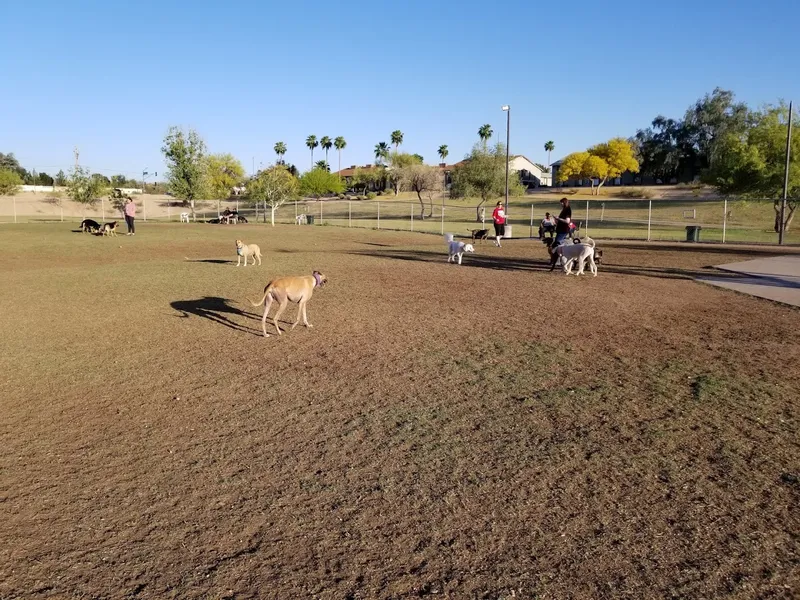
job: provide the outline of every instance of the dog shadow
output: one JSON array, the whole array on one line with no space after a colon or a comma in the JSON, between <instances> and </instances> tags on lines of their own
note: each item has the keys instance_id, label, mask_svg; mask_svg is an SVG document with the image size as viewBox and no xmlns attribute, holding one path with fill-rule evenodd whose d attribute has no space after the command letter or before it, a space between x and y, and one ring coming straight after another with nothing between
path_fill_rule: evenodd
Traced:
<instances>
[{"instance_id":1,"label":"dog shadow","mask_svg":"<svg viewBox=\"0 0 800 600\"><path fill-rule=\"evenodd\" d=\"M225 298L212 296L207 296L194 300L182 300L170 302L170 306L181 314L175 316L182 318L187 318L191 315L207 319L235 330L260 336L261 332L239 324L232 318L237 317L248 319L259 319L249 312L240 309L232 305L231 301Z\"/></svg>"},{"instance_id":2,"label":"dog shadow","mask_svg":"<svg viewBox=\"0 0 800 600\"><path fill-rule=\"evenodd\" d=\"M191 259L187 262L199 263L218 264L233 264L234 262L233 260L221 259Z\"/></svg>"}]
</instances>

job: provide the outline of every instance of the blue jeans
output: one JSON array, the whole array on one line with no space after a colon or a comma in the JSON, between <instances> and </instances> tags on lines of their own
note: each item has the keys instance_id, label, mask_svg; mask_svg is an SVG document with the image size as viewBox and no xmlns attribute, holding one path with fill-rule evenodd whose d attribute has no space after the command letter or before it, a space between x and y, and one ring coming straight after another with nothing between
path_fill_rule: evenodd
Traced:
<instances>
[{"instance_id":1,"label":"blue jeans","mask_svg":"<svg viewBox=\"0 0 800 600\"><path fill-rule=\"evenodd\" d=\"M569 232L564 232L562 233L557 233L555 237L555 242L554 240L553 246L561 245L569 236Z\"/></svg>"}]
</instances>

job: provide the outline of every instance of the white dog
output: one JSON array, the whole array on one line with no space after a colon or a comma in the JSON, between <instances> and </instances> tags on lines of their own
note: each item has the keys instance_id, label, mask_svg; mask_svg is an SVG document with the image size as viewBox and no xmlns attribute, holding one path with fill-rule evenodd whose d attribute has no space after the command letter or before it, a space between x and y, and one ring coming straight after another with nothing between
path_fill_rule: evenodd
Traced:
<instances>
[{"instance_id":1,"label":"white dog","mask_svg":"<svg viewBox=\"0 0 800 600\"><path fill-rule=\"evenodd\" d=\"M301 214L296 216L296 224L301 225L306 225L307 223L307 215L305 214Z\"/></svg>"},{"instance_id":2,"label":"white dog","mask_svg":"<svg viewBox=\"0 0 800 600\"><path fill-rule=\"evenodd\" d=\"M459 241L455 241L453 234L449 233L445 235L445 239L448 244L448 264L456 257L460 266L462 263L462 257L464 253L474 253L474 248L472 244L466 243Z\"/></svg>"},{"instance_id":3,"label":"white dog","mask_svg":"<svg viewBox=\"0 0 800 600\"><path fill-rule=\"evenodd\" d=\"M580 275L584 274L585 263L588 259L590 270L594 276L597 276L597 267L594 260L595 244L594 240L588 237L585 237L586 242L575 244L562 244L556 247L554 251L567 262L564 263L564 272L568 275L572 273L572 268L574 263L578 262L578 270L575 275Z\"/></svg>"}]
</instances>

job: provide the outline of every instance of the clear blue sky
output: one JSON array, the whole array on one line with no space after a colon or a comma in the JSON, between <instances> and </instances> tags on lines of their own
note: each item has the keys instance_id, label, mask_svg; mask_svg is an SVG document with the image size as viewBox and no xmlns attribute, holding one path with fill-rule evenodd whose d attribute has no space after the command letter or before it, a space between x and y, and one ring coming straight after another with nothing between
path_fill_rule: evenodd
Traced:
<instances>
[{"instance_id":1,"label":"clear blue sky","mask_svg":"<svg viewBox=\"0 0 800 600\"><path fill-rule=\"evenodd\" d=\"M44 0L36 3L4 2L0 51L0 152L14 152L25 167L53 172L71 167L73 146L79 146L81 163L98 172L137 175L146 167L162 174L161 141L170 124L196 128L212 152L232 152L247 169L274 161L274 142L285 141L289 150L286 159L305 171L311 162L304 141L308 134L346 137L343 166L372 162L374 145L398 128L405 133L404 149L435 163L438 145L449 144L449 163L461 159L477 139L477 127L488 122L502 139L506 133L502 103L512 105L511 151L545 162L544 141L555 140L554 159L611 137L631 135L659 114L681 117L688 105L717 86L733 90L738 98L754 106L782 99L800 101L800 47L796 43L800 1L676 0L669 2L574 0L568 3L496 2L329 2L181 1L101 2Z\"/></svg>"}]
</instances>

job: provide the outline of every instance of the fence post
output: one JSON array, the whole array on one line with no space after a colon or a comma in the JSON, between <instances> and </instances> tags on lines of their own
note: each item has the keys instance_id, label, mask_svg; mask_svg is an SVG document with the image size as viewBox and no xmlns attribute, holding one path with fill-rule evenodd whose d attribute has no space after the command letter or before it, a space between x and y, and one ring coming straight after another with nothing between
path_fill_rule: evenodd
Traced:
<instances>
[{"instance_id":1,"label":"fence post","mask_svg":"<svg viewBox=\"0 0 800 600\"><path fill-rule=\"evenodd\" d=\"M529 237L529 238L533 239L533 230L534 210L534 206L532 203L531 205L530 230Z\"/></svg>"},{"instance_id":2,"label":"fence post","mask_svg":"<svg viewBox=\"0 0 800 600\"><path fill-rule=\"evenodd\" d=\"M586 220L585 235L587 235L588 237L589 223L589 200L587 200L586 203Z\"/></svg>"},{"instance_id":3,"label":"fence post","mask_svg":"<svg viewBox=\"0 0 800 600\"><path fill-rule=\"evenodd\" d=\"M376 202L377 208L377 229L380 229L380 201Z\"/></svg>"},{"instance_id":4,"label":"fence post","mask_svg":"<svg viewBox=\"0 0 800 600\"><path fill-rule=\"evenodd\" d=\"M444 198L442 199L441 220L441 233L443 236L444 230L444 217L445 209Z\"/></svg>"},{"instance_id":5,"label":"fence post","mask_svg":"<svg viewBox=\"0 0 800 600\"><path fill-rule=\"evenodd\" d=\"M299 225L298 214L298 204L297 200L294 201L295 213L295 219L296 225Z\"/></svg>"},{"instance_id":6,"label":"fence post","mask_svg":"<svg viewBox=\"0 0 800 600\"><path fill-rule=\"evenodd\" d=\"M257 225L258 219L258 202L255 202L255 214L254 223L256 223Z\"/></svg>"},{"instance_id":7,"label":"fence post","mask_svg":"<svg viewBox=\"0 0 800 600\"><path fill-rule=\"evenodd\" d=\"M413 233L414 217L414 208L415 208L413 203L410 204L411 210L411 219L410 223L411 225L410 229Z\"/></svg>"},{"instance_id":8,"label":"fence post","mask_svg":"<svg viewBox=\"0 0 800 600\"><path fill-rule=\"evenodd\" d=\"M351 201L348 201L348 227L352 227L351 218Z\"/></svg>"},{"instance_id":9,"label":"fence post","mask_svg":"<svg viewBox=\"0 0 800 600\"><path fill-rule=\"evenodd\" d=\"M104 204L104 200L105 199L101 198L101 207L102 221L105 221Z\"/></svg>"},{"instance_id":10,"label":"fence post","mask_svg":"<svg viewBox=\"0 0 800 600\"><path fill-rule=\"evenodd\" d=\"M145 222L147 221L146 204L146 200L147 199L143 198L143 221Z\"/></svg>"},{"instance_id":11,"label":"fence post","mask_svg":"<svg viewBox=\"0 0 800 600\"><path fill-rule=\"evenodd\" d=\"M651 241L651 228L652 206L652 200L649 200L648 219L648 223L647 242Z\"/></svg>"},{"instance_id":12,"label":"fence post","mask_svg":"<svg viewBox=\"0 0 800 600\"><path fill-rule=\"evenodd\" d=\"M60 205L61 222L63 222L63 205Z\"/></svg>"},{"instance_id":13,"label":"fence post","mask_svg":"<svg viewBox=\"0 0 800 600\"><path fill-rule=\"evenodd\" d=\"M600 221L603 222L604 220L604 216L605 202L602 202L601 205L601 212Z\"/></svg>"},{"instance_id":14,"label":"fence post","mask_svg":"<svg viewBox=\"0 0 800 600\"><path fill-rule=\"evenodd\" d=\"M722 243L725 243L726 239L726 235L727 215L727 197L724 201L724 211L723 220L722 239Z\"/></svg>"},{"instance_id":15,"label":"fence post","mask_svg":"<svg viewBox=\"0 0 800 600\"><path fill-rule=\"evenodd\" d=\"M168 212L168 221L171 221L171 201L168 201L168 206L167 204Z\"/></svg>"},{"instance_id":16,"label":"fence post","mask_svg":"<svg viewBox=\"0 0 800 600\"><path fill-rule=\"evenodd\" d=\"M317 199L320 204L320 225L322 225L323 217L323 208L321 199Z\"/></svg>"},{"instance_id":17,"label":"fence post","mask_svg":"<svg viewBox=\"0 0 800 600\"><path fill-rule=\"evenodd\" d=\"M238 214L239 210L239 200L237 196L236 203L236 211Z\"/></svg>"},{"instance_id":18,"label":"fence post","mask_svg":"<svg viewBox=\"0 0 800 600\"><path fill-rule=\"evenodd\" d=\"M16 199L14 195L12 198L13 208L14 218L14 222L16 225L17 221L16 203Z\"/></svg>"}]
</instances>

